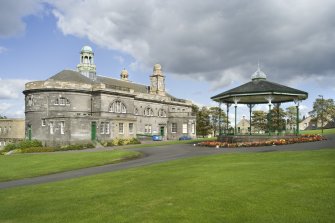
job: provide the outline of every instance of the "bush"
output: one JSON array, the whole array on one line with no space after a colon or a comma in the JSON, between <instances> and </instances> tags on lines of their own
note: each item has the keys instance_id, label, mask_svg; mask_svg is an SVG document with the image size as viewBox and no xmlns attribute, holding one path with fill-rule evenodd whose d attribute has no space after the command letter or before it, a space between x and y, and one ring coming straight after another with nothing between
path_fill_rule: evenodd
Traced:
<instances>
[{"instance_id":1,"label":"bush","mask_svg":"<svg viewBox=\"0 0 335 223\"><path fill-rule=\"evenodd\" d=\"M32 141L27 140L23 140L16 143L12 143L8 144L4 147L3 152L8 152L12 150L19 149L31 148L36 147L43 147L42 143L40 141L36 140L30 140Z\"/></svg>"},{"instance_id":2,"label":"bush","mask_svg":"<svg viewBox=\"0 0 335 223\"><path fill-rule=\"evenodd\" d=\"M107 146L118 146L125 145L138 144L142 143L136 138L129 138L123 139L119 138L115 138L110 141L105 141L101 142L101 145L106 147Z\"/></svg>"},{"instance_id":3,"label":"bush","mask_svg":"<svg viewBox=\"0 0 335 223\"><path fill-rule=\"evenodd\" d=\"M55 147L30 147L32 148L27 148L21 149L21 153L28 153L43 152L52 152L57 151Z\"/></svg>"}]
</instances>

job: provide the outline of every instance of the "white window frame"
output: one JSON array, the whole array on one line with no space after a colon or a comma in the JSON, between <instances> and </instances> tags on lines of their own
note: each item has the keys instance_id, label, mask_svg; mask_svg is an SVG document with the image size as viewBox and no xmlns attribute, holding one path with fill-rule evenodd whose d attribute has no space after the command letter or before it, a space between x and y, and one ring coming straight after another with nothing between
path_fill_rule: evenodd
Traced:
<instances>
[{"instance_id":1,"label":"white window frame","mask_svg":"<svg viewBox=\"0 0 335 223\"><path fill-rule=\"evenodd\" d=\"M192 134L195 134L195 123L192 123L191 126L191 130Z\"/></svg>"},{"instance_id":2,"label":"white window frame","mask_svg":"<svg viewBox=\"0 0 335 223\"><path fill-rule=\"evenodd\" d=\"M133 134L134 132L134 123L129 123L128 128L129 126L129 134Z\"/></svg>"},{"instance_id":3,"label":"white window frame","mask_svg":"<svg viewBox=\"0 0 335 223\"><path fill-rule=\"evenodd\" d=\"M51 121L49 123L49 131L52 136L54 133L54 123L55 122Z\"/></svg>"},{"instance_id":4,"label":"white window frame","mask_svg":"<svg viewBox=\"0 0 335 223\"><path fill-rule=\"evenodd\" d=\"M183 134L187 134L188 132L188 127L187 123L183 123L182 126L182 132Z\"/></svg>"},{"instance_id":5,"label":"white window frame","mask_svg":"<svg viewBox=\"0 0 335 223\"><path fill-rule=\"evenodd\" d=\"M171 133L177 133L177 123L171 123Z\"/></svg>"},{"instance_id":6,"label":"white window frame","mask_svg":"<svg viewBox=\"0 0 335 223\"><path fill-rule=\"evenodd\" d=\"M102 122L100 124L100 134L105 134L105 124L106 123Z\"/></svg>"},{"instance_id":7,"label":"white window frame","mask_svg":"<svg viewBox=\"0 0 335 223\"><path fill-rule=\"evenodd\" d=\"M118 101L115 101L110 105L109 112L116 113L127 113L127 109L126 107L121 101L117 100Z\"/></svg>"},{"instance_id":8,"label":"white window frame","mask_svg":"<svg viewBox=\"0 0 335 223\"><path fill-rule=\"evenodd\" d=\"M65 130L64 132L65 128L65 121L61 121L60 124L60 134L63 134L61 135L65 134Z\"/></svg>"},{"instance_id":9,"label":"white window frame","mask_svg":"<svg viewBox=\"0 0 335 223\"><path fill-rule=\"evenodd\" d=\"M105 134L110 134L110 124L111 123L107 122L105 124Z\"/></svg>"},{"instance_id":10,"label":"white window frame","mask_svg":"<svg viewBox=\"0 0 335 223\"><path fill-rule=\"evenodd\" d=\"M124 123L119 123L119 134L124 134Z\"/></svg>"}]
</instances>

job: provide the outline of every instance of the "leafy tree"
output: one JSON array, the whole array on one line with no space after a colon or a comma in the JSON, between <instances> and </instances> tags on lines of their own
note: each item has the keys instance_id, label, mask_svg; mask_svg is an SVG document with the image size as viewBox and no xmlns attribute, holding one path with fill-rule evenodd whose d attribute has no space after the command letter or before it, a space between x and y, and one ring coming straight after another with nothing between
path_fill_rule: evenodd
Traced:
<instances>
[{"instance_id":1,"label":"leafy tree","mask_svg":"<svg viewBox=\"0 0 335 223\"><path fill-rule=\"evenodd\" d=\"M0 115L0 119L7 119L7 117L5 116Z\"/></svg>"},{"instance_id":2,"label":"leafy tree","mask_svg":"<svg viewBox=\"0 0 335 223\"><path fill-rule=\"evenodd\" d=\"M276 106L271 110L271 125L270 127L271 131L277 131L275 130L281 131L285 129L285 120L286 114L284 110L283 109Z\"/></svg>"},{"instance_id":3,"label":"leafy tree","mask_svg":"<svg viewBox=\"0 0 335 223\"><path fill-rule=\"evenodd\" d=\"M332 99L324 99L318 98L314 101L313 105L313 109L310 113L310 114L315 120L316 121L320 122L319 123L323 121L324 123L324 124L331 121L335 121L335 107L334 100Z\"/></svg>"},{"instance_id":4,"label":"leafy tree","mask_svg":"<svg viewBox=\"0 0 335 223\"><path fill-rule=\"evenodd\" d=\"M198 111L196 119L197 121L197 127L196 125L197 134L202 136L203 137L207 136L211 132L212 128L210 121L210 111L205 107L203 107Z\"/></svg>"},{"instance_id":5,"label":"leafy tree","mask_svg":"<svg viewBox=\"0 0 335 223\"><path fill-rule=\"evenodd\" d=\"M293 129L293 126L296 126L296 115L297 111L296 106L290 106L286 108L286 112L287 124L286 128L287 130L289 126L289 129Z\"/></svg>"},{"instance_id":6,"label":"leafy tree","mask_svg":"<svg viewBox=\"0 0 335 223\"><path fill-rule=\"evenodd\" d=\"M222 124L226 119L226 114L221 108L217 107L211 107L209 110L210 116L210 120L211 126L214 136L218 135L220 130L220 120L221 122L221 130L223 130L224 126L223 128Z\"/></svg>"},{"instance_id":7,"label":"leafy tree","mask_svg":"<svg viewBox=\"0 0 335 223\"><path fill-rule=\"evenodd\" d=\"M256 132L265 131L267 130L267 113L263 111L259 110L254 110L252 113L252 118L251 123L252 121L252 126L255 130Z\"/></svg>"}]
</instances>

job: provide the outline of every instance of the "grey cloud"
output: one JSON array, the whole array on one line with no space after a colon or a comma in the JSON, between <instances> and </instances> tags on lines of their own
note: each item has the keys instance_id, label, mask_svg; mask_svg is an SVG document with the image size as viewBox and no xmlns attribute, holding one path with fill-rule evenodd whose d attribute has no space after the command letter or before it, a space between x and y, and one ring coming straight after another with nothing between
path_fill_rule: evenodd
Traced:
<instances>
[{"instance_id":1,"label":"grey cloud","mask_svg":"<svg viewBox=\"0 0 335 223\"><path fill-rule=\"evenodd\" d=\"M54 8L54 13L58 20L58 27L66 34L87 37L92 41L101 46L119 50L128 53L134 57L137 63L150 68L155 63L159 62L167 72L192 78L213 82L213 89L229 85L233 79L243 81L248 79L255 70L259 59L263 68L272 81L308 78L316 76L330 77L335 72L335 16L333 12L335 8L335 2L330 0L316 1L299 0L295 1L267 0L248 1L244 0L230 1L226 0L218 1L189 0L181 1L174 0L166 1L139 1L135 0L101 1L97 2L89 1L72 2L73 1L50 1Z\"/></svg>"},{"instance_id":2,"label":"grey cloud","mask_svg":"<svg viewBox=\"0 0 335 223\"><path fill-rule=\"evenodd\" d=\"M25 30L25 24L22 19L26 16L34 14L40 11L43 7L40 0L26 0L22 1L4 0L0 0L0 37L7 37L14 36L21 33Z\"/></svg>"}]
</instances>

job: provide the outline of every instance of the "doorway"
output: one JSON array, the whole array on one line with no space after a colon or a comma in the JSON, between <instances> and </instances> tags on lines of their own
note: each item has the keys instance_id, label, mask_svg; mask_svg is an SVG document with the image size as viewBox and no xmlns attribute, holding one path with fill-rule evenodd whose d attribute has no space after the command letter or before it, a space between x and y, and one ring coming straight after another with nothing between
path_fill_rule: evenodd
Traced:
<instances>
[{"instance_id":1,"label":"doorway","mask_svg":"<svg viewBox=\"0 0 335 223\"><path fill-rule=\"evenodd\" d=\"M92 122L91 125L91 140L94 141L96 140L96 122Z\"/></svg>"},{"instance_id":2,"label":"doorway","mask_svg":"<svg viewBox=\"0 0 335 223\"><path fill-rule=\"evenodd\" d=\"M165 131L165 130L164 126L161 126L160 129L160 134L163 138Z\"/></svg>"}]
</instances>

